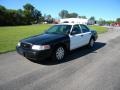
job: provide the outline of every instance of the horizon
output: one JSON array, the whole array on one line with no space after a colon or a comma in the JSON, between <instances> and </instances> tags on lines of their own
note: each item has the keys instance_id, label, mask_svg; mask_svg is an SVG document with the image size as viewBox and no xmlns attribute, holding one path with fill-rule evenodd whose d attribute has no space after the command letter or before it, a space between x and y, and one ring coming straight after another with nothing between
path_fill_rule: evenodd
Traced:
<instances>
[{"instance_id":1,"label":"horizon","mask_svg":"<svg viewBox=\"0 0 120 90\"><path fill-rule=\"evenodd\" d=\"M0 5L2 5L6 7L8 9L23 9L23 5L27 4L25 3L29 3L31 4L37 9L40 11L41 11L42 15L47 14L47 15L49 14L54 18L58 19L60 18L58 14L59 14L60 11L64 9L64 10L68 10L68 12L73 13L71 12L79 13L77 14L81 16L85 16L89 19L92 16L94 16L96 20L100 20L98 19L101 18L105 20L110 20L114 21L118 18L120 17L119 6L120 1L118 0L99 0L101 1L96 0L92 0L92 2L89 0L79 0L81 1L76 0L76 3L75 1L71 1L65 0L67 1L62 0L60 1L52 0L52 2L48 0L41 1L37 0L35 1L31 0L27 1L29 0L21 0L23 1L15 0L1 0L0 3Z\"/></svg>"}]
</instances>

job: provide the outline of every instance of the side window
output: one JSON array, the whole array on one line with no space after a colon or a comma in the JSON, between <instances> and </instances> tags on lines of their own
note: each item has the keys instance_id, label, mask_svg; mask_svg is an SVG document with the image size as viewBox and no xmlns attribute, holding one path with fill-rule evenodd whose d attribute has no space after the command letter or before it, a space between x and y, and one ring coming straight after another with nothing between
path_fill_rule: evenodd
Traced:
<instances>
[{"instance_id":1,"label":"side window","mask_svg":"<svg viewBox=\"0 0 120 90\"><path fill-rule=\"evenodd\" d=\"M76 32L76 34L77 34L81 33L81 29L80 29L79 25L74 25L72 31L72 32Z\"/></svg>"},{"instance_id":2,"label":"side window","mask_svg":"<svg viewBox=\"0 0 120 90\"><path fill-rule=\"evenodd\" d=\"M90 31L88 27L84 25L80 25L83 32L84 33L89 32Z\"/></svg>"}]
</instances>

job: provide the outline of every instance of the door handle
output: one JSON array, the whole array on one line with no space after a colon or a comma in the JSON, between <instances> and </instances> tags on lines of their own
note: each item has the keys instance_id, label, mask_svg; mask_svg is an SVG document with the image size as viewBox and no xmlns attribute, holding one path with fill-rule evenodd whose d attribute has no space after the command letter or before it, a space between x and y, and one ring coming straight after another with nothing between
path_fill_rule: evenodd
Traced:
<instances>
[{"instance_id":1,"label":"door handle","mask_svg":"<svg viewBox=\"0 0 120 90\"><path fill-rule=\"evenodd\" d=\"M88 33L91 35L93 33Z\"/></svg>"},{"instance_id":2,"label":"door handle","mask_svg":"<svg viewBox=\"0 0 120 90\"><path fill-rule=\"evenodd\" d=\"M82 38L84 35L81 35Z\"/></svg>"}]
</instances>

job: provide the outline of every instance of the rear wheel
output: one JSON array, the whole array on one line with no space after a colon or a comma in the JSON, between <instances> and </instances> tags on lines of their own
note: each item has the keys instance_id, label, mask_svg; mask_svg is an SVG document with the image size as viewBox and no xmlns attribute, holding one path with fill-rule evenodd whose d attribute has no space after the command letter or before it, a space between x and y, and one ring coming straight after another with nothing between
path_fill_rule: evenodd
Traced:
<instances>
[{"instance_id":1,"label":"rear wheel","mask_svg":"<svg viewBox=\"0 0 120 90\"><path fill-rule=\"evenodd\" d=\"M91 38L88 45L90 46L88 47L93 47L95 42L93 38Z\"/></svg>"}]
</instances>

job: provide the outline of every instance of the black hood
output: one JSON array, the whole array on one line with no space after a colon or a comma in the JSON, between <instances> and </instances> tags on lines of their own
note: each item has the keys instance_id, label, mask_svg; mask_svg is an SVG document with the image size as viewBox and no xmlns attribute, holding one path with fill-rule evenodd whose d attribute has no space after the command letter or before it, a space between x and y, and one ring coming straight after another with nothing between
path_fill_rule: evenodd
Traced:
<instances>
[{"instance_id":1,"label":"black hood","mask_svg":"<svg viewBox=\"0 0 120 90\"><path fill-rule=\"evenodd\" d=\"M42 44L40 45L44 44L48 44L56 41L57 40L61 39L67 36L68 35L60 34L40 34L42 35L38 35L34 36L21 40L21 42L31 43L32 44L39 45Z\"/></svg>"}]
</instances>

